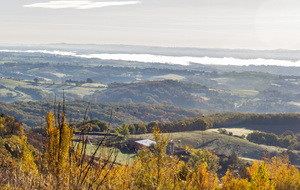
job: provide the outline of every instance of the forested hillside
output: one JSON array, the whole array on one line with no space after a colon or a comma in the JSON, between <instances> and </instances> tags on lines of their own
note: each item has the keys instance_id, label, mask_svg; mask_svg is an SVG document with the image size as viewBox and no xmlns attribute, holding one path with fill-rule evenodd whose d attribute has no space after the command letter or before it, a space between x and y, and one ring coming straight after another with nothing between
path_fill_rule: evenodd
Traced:
<instances>
[{"instance_id":1,"label":"forested hillside","mask_svg":"<svg viewBox=\"0 0 300 190\"><path fill-rule=\"evenodd\" d=\"M228 102L228 98L225 102L224 97L230 95L225 93L221 94L214 90L209 90L208 87L198 84L193 84L181 83L177 81L169 80L164 81L150 81L143 83L123 84L117 83L113 83L108 85L108 89L102 92L97 92L92 95L84 97L87 99L96 102L107 102L130 103L139 103L144 102L150 104L157 104L172 105L180 107L189 108L214 109L228 110L232 110L231 106ZM223 95L223 99L219 98Z\"/></svg>"},{"instance_id":2,"label":"forested hillside","mask_svg":"<svg viewBox=\"0 0 300 190\"><path fill-rule=\"evenodd\" d=\"M219 113L206 116L201 116L194 118L190 118L183 120L177 120L172 122L160 123L155 123L162 131L169 132L177 132L197 130L204 130L210 128L230 128L234 127L243 128L248 128L254 130L258 130L267 132L271 132L281 134L287 130L291 130L295 133L300 133L300 114L269 114L237 113ZM151 122L148 126L149 131L151 127Z\"/></svg>"},{"instance_id":3,"label":"forested hillside","mask_svg":"<svg viewBox=\"0 0 300 190\"><path fill-rule=\"evenodd\" d=\"M107 122L109 121L111 112L113 112L113 124L132 123L136 123L143 122L147 123L153 121L165 122L170 121L192 117L196 117L205 113L205 111L197 110L190 110L173 106L167 105L151 105L142 103L138 104L109 103L90 103L86 101L77 100L75 101L67 101L66 104L67 107L66 114L71 117L71 121L77 122L84 118L85 112L89 119L98 119L103 120ZM41 120L43 121L47 110L51 110L53 107L53 101L34 101L28 102L21 101L17 102L9 103L0 102L0 112L10 115L14 117L21 122L26 126L30 127L41 126Z\"/></svg>"},{"instance_id":4,"label":"forested hillside","mask_svg":"<svg viewBox=\"0 0 300 190\"><path fill-rule=\"evenodd\" d=\"M147 124L153 121L158 122L162 131L170 132L179 131L185 131L198 130L210 128L244 127L256 130L281 134L288 129L296 133L300 133L300 115L291 113L289 114L265 114L243 113L227 113L209 114L209 112L202 110L190 110L177 107L164 105L134 104L112 103L92 103L76 100L78 101L66 101L67 108L66 112L68 116L71 116L71 122L80 122L86 113L88 118L101 120L108 122L110 119L112 112L113 118L113 126L116 127L124 123L134 124L142 122ZM37 101L35 102L26 102L4 103L0 103L0 110L1 112L12 116L23 123L26 126L30 127L41 126L41 121L44 121L45 112L53 108L53 101ZM205 123L205 127L203 128L204 123Z\"/></svg>"}]
</instances>

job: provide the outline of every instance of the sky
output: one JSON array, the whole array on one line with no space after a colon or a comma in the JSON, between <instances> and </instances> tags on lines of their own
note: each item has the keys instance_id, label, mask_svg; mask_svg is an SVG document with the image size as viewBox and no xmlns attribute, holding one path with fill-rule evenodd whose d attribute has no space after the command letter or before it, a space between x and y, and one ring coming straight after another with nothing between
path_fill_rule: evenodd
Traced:
<instances>
[{"instance_id":1,"label":"sky","mask_svg":"<svg viewBox=\"0 0 300 190\"><path fill-rule=\"evenodd\" d=\"M138 45L173 47L184 47L246 49L300 49L300 0L253 0L249 1L237 0L100 0L0 0L0 44L35 44L58 43L99 44L115 44Z\"/></svg>"}]
</instances>

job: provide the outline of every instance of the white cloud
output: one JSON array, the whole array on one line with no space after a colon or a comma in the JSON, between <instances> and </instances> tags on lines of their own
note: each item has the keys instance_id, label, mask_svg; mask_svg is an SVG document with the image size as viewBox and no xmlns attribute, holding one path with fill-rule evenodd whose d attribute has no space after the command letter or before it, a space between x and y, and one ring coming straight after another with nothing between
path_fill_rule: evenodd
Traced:
<instances>
[{"instance_id":1,"label":"white cloud","mask_svg":"<svg viewBox=\"0 0 300 190\"><path fill-rule=\"evenodd\" d=\"M70 8L77 9L83 9L100 8L109 6L113 6L130 5L142 3L139 1L130 1L110 2L94 2L86 0L79 0L77 1L52 1L41 3L36 3L22 6L24 7L31 8L39 8L58 9Z\"/></svg>"}]
</instances>

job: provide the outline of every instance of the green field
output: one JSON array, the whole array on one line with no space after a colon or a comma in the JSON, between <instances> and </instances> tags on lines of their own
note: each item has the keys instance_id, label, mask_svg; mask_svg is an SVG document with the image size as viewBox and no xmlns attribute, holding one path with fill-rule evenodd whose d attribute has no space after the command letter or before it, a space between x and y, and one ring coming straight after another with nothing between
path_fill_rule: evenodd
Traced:
<instances>
[{"instance_id":1,"label":"green field","mask_svg":"<svg viewBox=\"0 0 300 190\"><path fill-rule=\"evenodd\" d=\"M90 95L97 91L105 90L107 86L101 83L87 83L77 86L72 83L55 82L47 81L39 81L37 84L30 80L8 79L0 79L0 90L0 98L5 98L7 102L12 102L20 100L25 101L38 100L42 100L35 97L34 98L35 92L30 93L26 93L16 89L15 88L19 86L26 88L39 89L45 94L50 97L44 99L50 99L56 94L60 95L64 93L70 97L77 98L82 98L86 95Z\"/></svg>"},{"instance_id":2,"label":"green field","mask_svg":"<svg viewBox=\"0 0 300 190\"><path fill-rule=\"evenodd\" d=\"M105 158L111 153L112 153L111 159L114 160L116 156L116 162L118 163L131 164L134 160L137 155L136 152L127 150L126 148L122 149L106 147L103 147L99 149L96 155L96 157ZM92 144L88 144L87 147L87 153L88 155L92 155L96 149L97 147L97 146Z\"/></svg>"},{"instance_id":3,"label":"green field","mask_svg":"<svg viewBox=\"0 0 300 190\"><path fill-rule=\"evenodd\" d=\"M186 80L186 77L180 76L181 75L170 74L166 74L168 75L154 76L148 79L151 80L176 80L181 81Z\"/></svg>"}]
</instances>

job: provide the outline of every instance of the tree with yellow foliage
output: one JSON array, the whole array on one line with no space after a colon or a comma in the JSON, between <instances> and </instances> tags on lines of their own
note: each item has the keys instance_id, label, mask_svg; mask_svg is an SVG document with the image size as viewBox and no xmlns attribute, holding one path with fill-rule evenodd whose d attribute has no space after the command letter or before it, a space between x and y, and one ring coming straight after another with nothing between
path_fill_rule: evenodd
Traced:
<instances>
[{"instance_id":1,"label":"tree with yellow foliage","mask_svg":"<svg viewBox=\"0 0 300 190\"><path fill-rule=\"evenodd\" d=\"M229 168L226 173L226 174L222 179L222 190L229 190L238 189L236 190L248 189L248 180L246 179L244 179L237 175L238 176L234 176L234 174L232 173L230 168Z\"/></svg>"},{"instance_id":2,"label":"tree with yellow foliage","mask_svg":"<svg viewBox=\"0 0 300 190\"><path fill-rule=\"evenodd\" d=\"M23 135L20 139L20 143L22 147L22 163L21 161L22 166L25 171L30 172L36 173L38 172L37 167L34 161L35 159L28 147L27 142L27 137Z\"/></svg>"},{"instance_id":3,"label":"tree with yellow foliage","mask_svg":"<svg viewBox=\"0 0 300 190\"><path fill-rule=\"evenodd\" d=\"M284 190L288 189L291 190L296 189L300 189L300 173L298 169L293 165L292 166L287 155L280 155L272 158L267 162L266 167L270 174L270 178L275 185L276 185L276 189L280 190Z\"/></svg>"},{"instance_id":4,"label":"tree with yellow foliage","mask_svg":"<svg viewBox=\"0 0 300 190\"><path fill-rule=\"evenodd\" d=\"M70 143L72 139L73 133L72 129L65 123L65 115L63 111L61 122L57 125L56 124L56 119L52 112L47 113L47 118L46 122L47 126L48 143L48 147L46 153L45 153L48 165L49 171L50 171L57 174L67 169Z\"/></svg>"},{"instance_id":5,"label":"tree with yellow foliage","mask_svg":"<svg viewBox=\"0 0 300 190\"><path fill-rule=\"evenodd\" d=\"M252 179L249 186L249 190L271 190L275 189L275 185L272 180L273 179L269 178L270 175L267 169L265 162L262 162L259 166L255 171L252 177Z\"/></svg>"},{"instance_id":6,"label":"tree with yellow foliage","mask_svg":"<svg viewBox=\"0 0 300 190\"><path fill-rule=\"evenodd\" d=\"M138 156L132 166L133 170L133 174L134 184L136 188L141 189L182 189L183 184L184 182L180 180L180 176L179 174L184 163L176 157L170 156L166 154L166 147L168 142L168 138L163 136L160 131L156 126L153 130L154 138L156 142L155 149L151 150L147 148L144 148L139 151Z\"/></svg>"},{"instance_id":7,"label":"tree with yellow foliage","mask_svg":"<svg viewBox=\"0 0 300 190\"><path fill-rule=\"evenodd\" d=\"M207 190L209 189L210 190L218 189L218 184L219 180L217 175L215 171L213 170L209 171L208 168L208 166L206 162L202 162L199 166L197 172L193 173L188 177L187 181L191 182L190 183L188 187L188 189Z\"/></svg>"}]
</instances>

